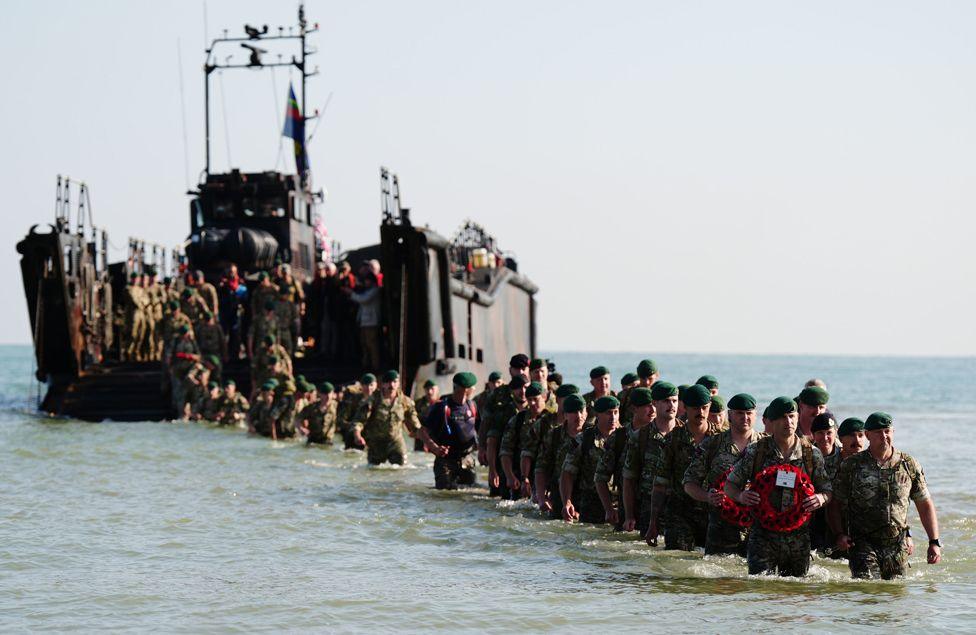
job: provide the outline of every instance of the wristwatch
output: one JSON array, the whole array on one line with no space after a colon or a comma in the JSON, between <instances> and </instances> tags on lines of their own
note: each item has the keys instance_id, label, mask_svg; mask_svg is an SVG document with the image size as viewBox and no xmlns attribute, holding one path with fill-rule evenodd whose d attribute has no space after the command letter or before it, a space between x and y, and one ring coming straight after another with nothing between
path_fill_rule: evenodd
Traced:
<instances>
[{"instance_id":1,"label":"wristwatch","mask_svg":"<svg viewBox=\"0 0 976 635\"><path fill-rule=\"evenodd\" d=\"M941 539L936 538L934 539L930 539L929 541L929 545L932 546L938 546L936 547L942 548L942 544L940 540Z\"/></svg>"}]
</instances>

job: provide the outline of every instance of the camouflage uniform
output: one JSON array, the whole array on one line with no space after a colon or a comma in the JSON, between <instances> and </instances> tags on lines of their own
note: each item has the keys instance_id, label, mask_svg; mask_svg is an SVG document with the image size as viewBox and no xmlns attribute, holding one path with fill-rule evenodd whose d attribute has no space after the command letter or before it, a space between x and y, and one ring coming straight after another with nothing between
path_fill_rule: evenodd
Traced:
<instances>
[{"instance_id":1,"label":"camouflage uniform","mask_svg":"<svg viewBox=\"0 0 976 635\"><path fill-rule=\"evenodd\" d=\"M278 291L278 287L271 282L268 286L258 284L251 293L251 314L255 320L264 313L264 307L267 302L273 302L277 299Z\"/></svg>"},{"instance_id":2,"label":"camouflage uniform","mask_svg":"<svg viewBox=\"0 0 976 635\"><path fill-rule=\"evenodd\" d=\"M596 413L594 407L593 408L595 402L598 398L594 389L582 395L587 409L587 417L584 426L587 427L594 424L596 417ZM613 390L609 390L607 393L608 396L617 396Z\"/></svg>"},{"instance_id":3,"label":"camouflage uniform","mask_svg":"<svg viewBox=\"0 0 976 635\"><path fill-rule=\"evenodd\" d=\"M271 414L274 399L273 395L266 395L260 392L258 396L251 405L248 412L248 420L250 425L256 433L262 436L268 437L272 436L272 427L275 423Z\"/></svg>"},{"instance_id":4,"label":"camouflage uniform","mask_svg":"<svg viewBox=\"0 0 976 635\"><path fill-rule=\"evenodd\" d=\"M498 496L507 500L512 498L512 493L509 487L502 467L500 450L503 437L510 421L522 410L511 398L511 391L507 387L503 387L509 395L509 400L497 402L491 416L485 437L498 439L499 452L496 458L496 471L499 475L499 485L497 489L489 483L489 496Z\"/></svg>"},{"instance_id":5,"label":"camouflage uniform","mask_svg":"<svg viewBox=\"0 0 976 635\"><path fill-rule=\"evenodd\" d=\"M596 424L583 430L578 437L575 445L565 458L562 467L562 471L572 474L575 480L573 498L580 522L600 524L605 522L606 515L595 486L595 475L611 437L602 438ZM611 498L617 495L611 489Z\"/></svg>"},{"instance_id":6,"label":"camouflage uniform","mask_svg":"<svg viewBox=\"0 0 976 635\"><path fill-rule=\"evenodd\" d=\"M655 479L660 469L660 464L667 435L661 434L654 421L628 437L624 458L622 475L624 479L630 479L639 485L635 494L635 515L639 511L637 518L637 531L644 536L650 523L651 499ZM659 522L659 530L666 530L666 517Z\"/></svg>"},{"instance_id":7,"label":"camouflage uniform","mask_svg":"<svg viewBox=\"0 0 976 635\"><path fill-rule=\"evenodd\" d=\"M356 447L353 442L353 434L354 428L353 421L356 414L365 397L363 389L358 383L354 385L347 386L343 392L343 396L337 407L337 423L339 432L343 435L344 443L346 449Z\"/></svg>"},{"instance_id":8,"label":"camouflage uniform","mask_svg":"<svg viewBox=\"0 0 976 635\"><path fill-rule=\"evenodd\" d=\"M577 440L575 436L570 436L565 430L565 426L561 425L553 429L546 435L542 437L537 455L535 470L536 475L541 473L548 475L549 496L552 506L550 513L550 518L557 519L562 517L562 502L559 490L559 482L566 456L577 447Z\"/></svg>"},{"instance_id":9,"label":"camouflage uniform","mask_svg":"<svg viewBox=\"0 0 976 635\"><path fill-rule=\"evenodd\" d=\"M671 433L663 449L660 468L655 477L655 485L668 487L667 501L663 510L664 524L665 549L692 551L697 547L704 547L708 522L708 509L706 503L695 500L684 491L683 484L684 476L696 453L697 449L693 436L687 425L682 424L677 426ZM705 434L705 439L717 433L710 425Z\"/></svg>"},{"instance_id":10,"label":"camouflage uniform","mask_svg":"<svg viewBox=\"0 0 976 635\"><path fill-rule=\"evenodd\" d=\"M236 414L246 414L249 410L249 404L246 398L240 393L236 393L231 397L224 396L219 405L215 421L221 425L226 426L232 426L237 425L238 421L234 416Z\"/></svg>"},{"instance_id":11,"label":"camouflage uniform","mask_svg":"<svg viewBox=\"0 0 976 635\"><path fill-rule=\"evenodd\" d=\"M194 407L194 412L199 415L202 419L207 421L216 422L217 417L219 410L224 398L222 394L214 397L207 391L203 396L203 398L198 400Z\"/></svg>"},{"instance_id":12,"label":"camouflage uniform","mask_svg":"<svg viewBox=\"0 0 976 635\"><path fill-rule=\"evenodd\" d=\"M502 469L501 456L510 456L512 461L512 470L515 477L521 481L526 475L522 475L521 462L523 448L522 443L526 430L532 426L537 420L545 415L545 411L533 420L528 408L517 413L508 420L500 434L497 469L501 480L506 478ZM500 488L503 498L522 498L528 494L524 492L512 493L505 482ZM489 435L498 437L498 427L489 431Z\"/></svg>"},{"instance_id":13,"label":"camouflage uniform","mask_svg":"<svg viewBox=\"0 0 976 635\"><path fill-rule=\"evenodd\" d=\"M424 422L430 409L440 398L435 401L430 399L426 393L415 401L415 407L417 411L419 419ZM418 437L414 441L414 451L423 452L424 448L423 440Z\"/></svg>"},{"instance_id":14,"label":"camouflage uniform","mask_svg":"<svg viewBox=\"0 0 976 635\"><path fill-rule=\"evenodd\" d=\"M741 454L732 439L732 433L726 430L716 435L706 437L700 444L683 477L682 484L695 483L707 491L712 489L737 461ZM736 554L745 557L748 529L729 524L721 518L721 509L709 505L708 514L708 524L705 542L705 555ZM753 429L748 443L753 444L766 435Z\"/></svg>"},{"instance_id":15,"label":"camouflage uniform","mask_svg":"<svg viewBox=\"0 0 976 635\"><path fill-rule=\"evenodd\" d=\"M812 548L824 555L836 558L846 557L846 552L835 551L836 537L830 529L827 519L827 508L821 508L814 513L810 523ZM832 452L824 457L825 471L829 480L833 483L841 463L841 446L835 445Z\"/></svg>"},{"instance_id":16,"label":"camouflage uniform","mask_svg":"<svg viewBox=\"0 0 976 635\"><path fill-rule=\"evenodd\" d=\"M270 415L276 426L276 437L281 438L290 438L295 436L296 432L294 419L296 404L295 400L296 386L295 380L288 371L280 371L273 376L278 382L274 394L274 400Z\"/></svg>"},{"instance_id":17,"label":"camouflage uniform","mask_svg":"<svg viewBox=\"0 0 976 635\"><path fill-rule=\"evenodd\" d=\"M331 400L324 410L321 406L321 402L315 402L306 406L297 417L299 421L305 422L308 429L307 444L321 444L332 445L335 432L337 428L337 401Z\"/></svg>"},{"instance_id":18,"label":"camouflage uniform","mask_svg":"<svg viewBox=\"0 0 976 635\"><path fill-rule=\"evenodd\" d=\"M842 463L835 481L835 495L842 508L846 507L846 522L849 526L848 531L854 543L849 555L850 569L854 578L870 579L875 578L889 579L906 574L908 555L906 541L910 501L921 502L930 498L922 468L914 458L907 454L894 450L890 459L881 466L867 449L849 458Z\"/></svg>"},{"instance_id":19,"label":"camouflage uniform","mask_svg":"<svg viewBox=\"0 0 976 635\"><path fill-rule=\"evenodd\" d=\"M178 417L182 417L184 406L187 402L186 385L186 376L198 362L183 356L199 355L199 350L193 337L184 338L180 336L173 345L173 355L170 365L172 400L173 409Z\"/></svg>"},{"instance_id":20,"label":"camouflage uniform","mask_svg":"<svg viewBox=\"0 0 976 635\"><path fill-rule=\"evenodd\" d=\"M281 364L282 370L290 374L293 372L292 360L284 349L280 344L275 343L269 347L263 346L256 352L252 360L253 385L258 386L271 377L270 364L270 357L276 356Z\"/></svg>"},{"instance_id":21,"label":"camouflage uniform","mask_svg":"<svg viewBox=\"0 0 976 635\"><path fill-rule=\"evenodd\" d=\"M633 389L642 387L649 388L649 386L643 386L638 383L638 384L632 387L623 389L616 395L620 403L620 421L631 421L633 416L630 403L633 393Z\"/></svg>"},{"instance_id":22,"label":"camouflage uniform","mask_svg":"<svg viewBox=\"0 0 976 635\"><path fill-rule=\"evenodd\" d=\"M603 451L594 473L594 482L613 483L611 493L617 492L612 498L617 506L619 520L616 529L621 529L624 521L624 512L622 496L623 469L628 438L634 433L631 421L616 430L605 443Z\"/></svg>"},{"instance_id":23,"label":"camouflage uniform","mask_svg":"<svg viewBox=\"0 0 976 635\"><path fill-rule=\"evenodd\" d=\"M361 403L353 419L353 428L358 429L367 445L367 459L370 464L377 465L385 461L395 464L403 465L407 451L403 436L404 427L415 433L421 427L413 400L399 392L387 403L382 397L382 393L378 390Z\"/></svg>"},{"instance_id":24,"label":"camouflage uniform","mask_svg":"<svg viewBox=\"0 0 976 635\"><path fill-rule=\"evenodd\" d=\"M200 415L206 399L209 397L209 390L207 385L210 378L210 370L200 362L195 362L183 378L184 405L190 405L190 412L194 415ZM184 412L181 407L180 412Z\"/></svg>"},{"instance_id":25,"label":"camouflage uniform","mask_svg":"<svg viewBox=\"0 0 976 635\"><path fill-rule=\"evenodd\" d=\"M140 347L145 336L146 324L145 320L146 316L145 308L148 303L144 289L137 284L131 284L126 287L123 305L125 309L124 326L126 337L125 359L129 361L141 360L142 354Z\"/></svg>"},{"instance_id":26,"label":"camouflage uniform","mask_svg":"<svg viewBox=\"0 0 976 635\"><path fill-rule=\"evenodd\" d=\"M180 300L180 306L181 310L192 322L196 327L203 319L203 311L208 310L204 301L196 290L189 286L181 295Z\"/></svg>"},{"instance_id":27,"label":"camouflage uniform","mask_svg":"<svg viewBox=\"0 0 976 635\"><path fill-rule=\"evenodd\" d=\"M154 283L145 290L148 299L147 320L147 358L153 360L160 360L162 353L162 322L164 315L163 305L166 300L164 288L159 283Z\"/></svg>"},{"instance_id":28,"label":"camouflage uniform","mask_svg":"<svg viewBox=\"0 0 976 635\"><path fill-rule=\"evenodd\" d=\"M275 303L274 315L278 334L279 342L288 352L289 357L294 354L297 334L295 326L297 323L299 312L296 304L286 299L279 297Z\"/></svg>"},{"instance_id":29,"label":"camouflage uniform","mask_svg":"<svg viewBox=\"0 0 976 635\"><path fill-rule=\"evenodd\" d=\"M218 315L218 294L215 287L210 283L202 280L197 288L197 292L209 311L216 316Z\"/></svg>"},{"instance_id":30,"label":"camouflage uniform","mask_svg":"<svg viewBox=\"0 0 976 635\"><path fill-rule=\"evenodd\" d=\"M750 530L747 551L749 575L777 573L782 576L805 576L810 566L810 540L809 521L799 528L790 532L776 532L768 530L755 523ZM796 442L790 457L784 457L773 437L765 437L746 448L728 476L727 481L741 490L764 469L770 466L788 464L802 469L810 478L817 494L829 494L833 488L825 473L823 457L819 450L803 439ZM782 510L792 505L793 492L780 487L774 487L770 495L772 508Z\"/></svg>"},{"instance_id":31,"label":"camouflage uniform","mask_svg":"<svg viewBox=\"0 0 976 635\"><path fill-rule=\"evenodd\" d=\"M195 331L195 335L202 355L212 354L219 358L223 359L224 339L224 334L219 324L203 321L196 326Z\"/></svg>"}]
</instances>

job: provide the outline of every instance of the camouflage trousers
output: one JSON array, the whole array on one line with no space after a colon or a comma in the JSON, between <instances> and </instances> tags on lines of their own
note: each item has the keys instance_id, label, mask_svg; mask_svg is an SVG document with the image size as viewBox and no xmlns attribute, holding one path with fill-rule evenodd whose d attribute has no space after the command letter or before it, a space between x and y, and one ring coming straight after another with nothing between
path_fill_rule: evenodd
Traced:
<instances>
[{"instance_id":1,"label":"camouflage trousers","mask_svg":"<svg viewBox=\"0 0 976 635\"><path fill-rule=\"evenodd\" d=\"M754 523L749 536L747 550L748 573L752 575L767 574L776 574L789 577L801 577L807 574L811 563L810 544L810 530L807 524L792 532L772 532Z\"/></svg>"},{"instance_id":2,"label":"camouflage trousers","mask_svg":"<svg viewBox=\"0 0 976 635\"><path fill-rule=\"evenodd\" d=\"M857 535L854 539L854 544L849 553L849 565L853 578L864 579L882 579L887 580L905 575L908 567L908 554L904 531L891 530L893 531L870 535Z\"/></svg>"},{"instance_id":3,"label":"camouflage trousers","mask_svg":"<svg viewBox=\"0 0 976 635\"><path fill-rule=\"evenodd\" d=\"M394 439L367 439L367 460L370 465L378 465L384 462L388 462L395 465L403 465L405 461L405 457L407 453L407 447L401 435Z\"/></svg>"},{"instance_id":4,"label":"camouflage trousers","mask_svg":"<svg viewBox=\"0 0 976 635\"><path fill-rule=\"evenodd\" d=\"M468 448L461 450L452 449L446 457L436 457L434 462L433 469L436 489L445 489L452 490L457 489L459 485L470 486L476 483L476 458L477 448L474 444Z\"/></svg>"},{"instance_id":5,"label":"camouflage trousers","mask_svg":"<svg viewBox=\"0 0 976 635\"><path fill-rule=\"evenodd\" d=\"M637 520L636 529L641 537L645 537L650 524L651 500L651 494L640 492L637 496L635 501L636 505L635 516ZM663 531L663 519L659 524L659 531Z\"/></svg>"},{"instance_id":6,"label":"camouflage trousers","mask_svg":"<svg viewBox=\"0 0 976 635\"><path fill-rule=\"evenodd\" d=\"M705 547L708 520L706 513L699 508L694 506L687 508L683 505L675 505L676 509L667 506L663 515L666 519L664 533L666 550L676 550L693 551L698 547ZM669 500L674 501L677 495L672 493Z\"/></svg>"},{"instance_id":7,"label":"camouflage trousers","mask_svg":"<svg viewBox=\"0 0 976 635\"><path fill-rule=\"evenodd\" d=\"M746 557L747 550L748 529L733 525L722 520L720 513L717 509L709 509L708 527L706 531L705 550L705 555L727 555L732 554Z\"/></svg>"},{"instance_id":8,"label":"camouflage trousers","mask_svg":"<svg viewBox=\"0 0 976 635\"><path fill-rule=\"evenodd\" d=\"M591 490L583 490L577 498L576 510L579 514L579 521L584 523L599 524L606 522L606 514L601 501L595 489Z\"/></svg>"}]
</instances>

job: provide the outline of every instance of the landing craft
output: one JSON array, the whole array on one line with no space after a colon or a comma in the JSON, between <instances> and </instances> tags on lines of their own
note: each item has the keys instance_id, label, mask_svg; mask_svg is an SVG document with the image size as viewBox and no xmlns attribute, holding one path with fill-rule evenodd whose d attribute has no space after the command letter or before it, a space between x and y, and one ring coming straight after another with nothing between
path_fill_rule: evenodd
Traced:
<instances>
[{"instance_id":1,"label":"landing craft","mask_svg":"<svg viewBox=\"0 0 976 635\"><path fill-rule=\"evenodd\" d=\"M405 391L416 395L425 380L434 379L447 392L454 372L470 369L483 380L491 370L505 370L512 352L536 353L536 286L519 271L516 257L501 250L496 240L481 225L467 220L451 239L413 223L411 212L401 205L399 178L386 169L380 169L382 207L378 243L343 252L332 249L320 232L322 196L314 191L306 151L306 123L316 116L305 116L305 82L316 73L308 71L308 37L319 29L309 25L300 6L297 28L270 30L245 25L243 37L216 37L206 51L206 160L201 182L190 194L190 234L183 244L170 248L132 237L125 260L108 263L108 232L94 226L89 186L58 176L54 223L44 232L35 225L17 245L34 344L36 376L45 391L37 406L45 412L88 420L161 420L170 416L167 396L161 393L161 368L158 361L123 361L126 309L120 301L131 272L171 276L181 285L183 273L200 269L214 286L233 263L252 287L259 272L280 263L288 263L296 279L310 282L318 262L330 259L357 267L363 260L378 259L382 269L381 368L365 368L357 355L341 357L313 345L314 335L306 332L296 353L295 371L312 381L352 382L364 372L398 368ZM215 70L266 69L280 66L295 68L301 76L298 99L290 92L285 131L295 142L296 172L212 172L210 158L210 76ZM232 352L224 367L224 376L234 378L243 390L251 389L247 360ZM249 50L247 63L219 63L216 52L238 44ZM265 56L270 45L298 46L290 61L266 62ZM247 301L241 317L249 321Z\"/></svg>"}]
</instances>

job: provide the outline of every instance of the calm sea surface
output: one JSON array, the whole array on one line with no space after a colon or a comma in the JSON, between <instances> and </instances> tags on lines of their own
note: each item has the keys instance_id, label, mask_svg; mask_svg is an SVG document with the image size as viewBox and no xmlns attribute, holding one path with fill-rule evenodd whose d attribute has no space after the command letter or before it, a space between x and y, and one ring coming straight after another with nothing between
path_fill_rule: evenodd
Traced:
<instances>
[{"instance_id":1,"label":"calm sea surface","mask_svg":"<svg viewBox=\"0 0 976 635\"><path fill-rule=\"evenodd\" d=\"M29 411L30 348L0 346L0 631L84 629L187 631L264 630L366 631L513 631L614 629L627 631L718 632L747 628L752 632L874 630L879 626L931 631L976 631L976 493L973 489L976 412L976 360L676 355L654 355L666 380L689 384L705 372L719 377L723 396L747 390L763 401L780 394L794 395L809 377L822 377L831 389L831 409L840 418L884 409L896 417L896 446L921 460L939 512L945 561L932 567L923 563L925 537L914 513L912 525L921 547L906 581L851 582L845 565L817 559L807 580L749 579L742 560L663 551L645 546L635 535L541 520L530 506L492 501L482 489L445 493L433 491L430 455L414 454L404 469L368 469L362 454L248 437L244 432L196 424L144 423L87 423L43 418ZM613 370L615 383L646 354L554 353L565 379L585 386L588 368L603 362Z\"/></svg>"}]
</instances>

